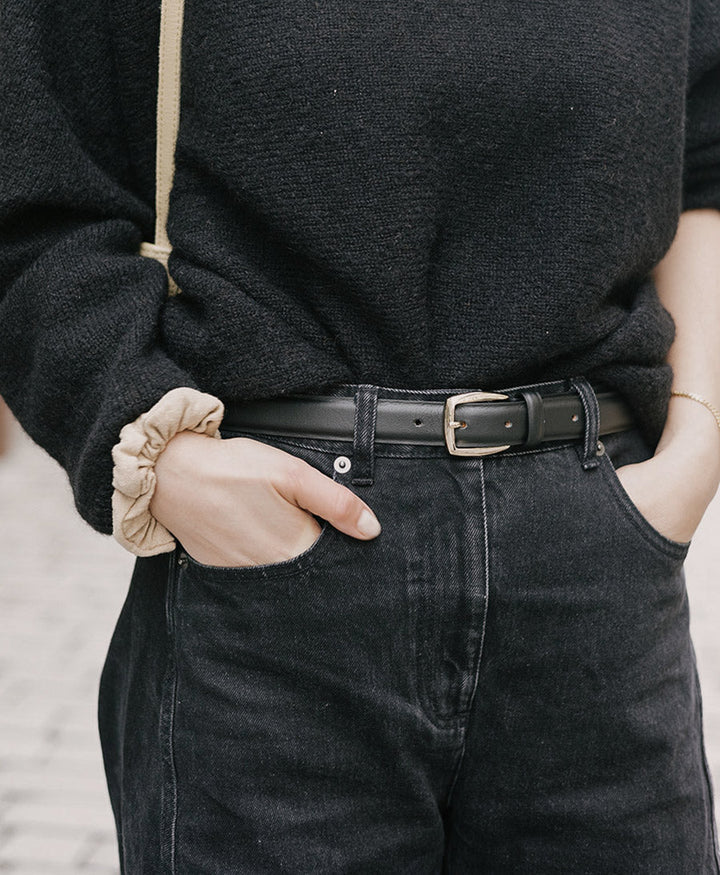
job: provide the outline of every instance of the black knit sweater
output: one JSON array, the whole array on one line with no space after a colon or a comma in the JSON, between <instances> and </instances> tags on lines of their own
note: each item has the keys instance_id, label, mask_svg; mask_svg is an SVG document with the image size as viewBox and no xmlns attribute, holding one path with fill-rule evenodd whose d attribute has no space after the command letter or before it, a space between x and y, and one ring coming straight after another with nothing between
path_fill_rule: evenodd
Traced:
<instances>
[{"instance_id":1,"label":"black knit sweater","mask_svg":"<svg viewBox=\"0 0 720 875\"><path fill-rule=\"evenodd\" d=\"M155 120L159 0L107 4L86 0L2 0L0 15L0 390L29 434L68 470L80 514L100 532L111 531L111 453L120 429L175 386L190 385L226 399L268 397L357 381L407 387L498 387L582 373L616 387L629 398L649 439L657 440L664 420L671 374L664 361L675 328L648 275L672 242L681 210L720 206L720 2L712 0L597 0L347 2L343 0L186 1L180 126L170 207L171 272L183 293L167 300L164 267L137 253L141 240L153 240Z\"/></svg>"}]
</instances>

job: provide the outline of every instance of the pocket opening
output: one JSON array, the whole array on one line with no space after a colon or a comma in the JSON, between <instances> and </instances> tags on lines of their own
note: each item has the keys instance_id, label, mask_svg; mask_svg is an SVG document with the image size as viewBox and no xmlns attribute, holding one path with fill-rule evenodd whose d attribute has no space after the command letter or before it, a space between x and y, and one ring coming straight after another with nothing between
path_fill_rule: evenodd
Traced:
<instances>
[{"instance_id":1,"label":"pocket opening","mask_svg":"<svg viewBox=\"0 0 720 875\"><path fill-rule=\"evenodd\" d=\"M330 522L312 513L321 527L315 540L300 553L286 559L258 564L235 566L222 566L205 564L192 557L180 543L178 553L181 564L194 571L196 575L212 575L225 578L260 578L283 577L301 573L310 567L318 555L332 538L333 533L338 531ZM325 449L299 445L290 447L287 451L313 466L322 473L337 481L338 474L333 465L334 455L328 454ZM277 442L271 437L263 436L262 441L284 450L282 438L278 438Z\"/></svg>"},{"instance_id":2,"label":"pocket opening","mask_svg":"<svg viewBox=\"0 0 720 875\"><path fill-rule=\"evenodd\" d=\"M204 564L193 558L187 551L182 548L182 557L186 560L187 566L202 574L211 574L226 577L260 577L264 578L286 576L300 573L310 567L318 551L330 537L330 530L338 531L326 520L322 520L320 532L313 543L300 553L285 559L266 563L237 566L221 566Z\"/></svg>"},{"instance_id":3,"label":"pocket opening","mask_svg":"<svg viewBox=\"0 0 720 875\"><path fill-rule=\"evenodd\" d=\"M683 559L687 553L691 542L683 542L677 541L665 535L650 522L641 511L625 488L617 474L617 467L615 463L613 451L608 449L607 445L604 441L604 451L599 454L599 469L613 496L613 504L620 510L635 529L652 547L676 559ZM638 463L647 459L649 455L645 454L645 459L632 460Z\"/></svg>"}]
</instances>

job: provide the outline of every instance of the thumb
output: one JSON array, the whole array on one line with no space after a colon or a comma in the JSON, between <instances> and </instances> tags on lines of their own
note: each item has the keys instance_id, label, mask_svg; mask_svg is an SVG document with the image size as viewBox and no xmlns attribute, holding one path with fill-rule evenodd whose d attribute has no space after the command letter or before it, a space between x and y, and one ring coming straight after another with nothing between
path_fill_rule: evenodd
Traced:
<instances>
[{"instance_id":1,"label":"thumb","mask_svg":"<svg viewBox=\"0 0 720 875\"><path fill-rule=\"evenodd\" d=\"M348 488L329 477L303 460L296 458L296 463L286 472L286 476L277 488L285 498L300 507L325 519L338 529L351 536L369 539L376 537L381 531L381 526L371 508Z\"/></svg>"}]
</instances>

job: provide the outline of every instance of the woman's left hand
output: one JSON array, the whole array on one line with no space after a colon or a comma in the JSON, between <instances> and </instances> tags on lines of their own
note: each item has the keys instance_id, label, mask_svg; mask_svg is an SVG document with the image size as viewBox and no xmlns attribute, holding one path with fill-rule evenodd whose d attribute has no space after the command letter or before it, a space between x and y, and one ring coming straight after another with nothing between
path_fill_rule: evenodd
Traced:
<instances>
[{"instance_id":1,"label":"woman's left hand","mask_svg":"<svg viewBox=\"0 0 720 875\"><path fill-rule=\"evenodd\" d=\"M643 462L622 466L615 471L630 498L650 524L666 537L679 542L690 542L720 483L720 431L707 410L695 402L687 400L681 412L678 405L669 418L653 457Z\"/></svg>"}]
</instances>

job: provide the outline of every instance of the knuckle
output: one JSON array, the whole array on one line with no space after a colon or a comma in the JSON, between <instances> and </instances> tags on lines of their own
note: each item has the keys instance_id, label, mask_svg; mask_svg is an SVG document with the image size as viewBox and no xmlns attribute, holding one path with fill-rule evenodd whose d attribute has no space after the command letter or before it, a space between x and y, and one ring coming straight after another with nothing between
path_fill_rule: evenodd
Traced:
<instances>
[{"instance_id":1,"label":"knuckle","mask_svg":"<svg viewBox=\"0 0 720 875\"><path fill-rule=\"evenodd\" d=\"M282 491L294 494L300 492L305 481L305 463L300 459L290 456L285 464L281 467L277 477L277 484Z\"/></svg>"}]
</instances>

